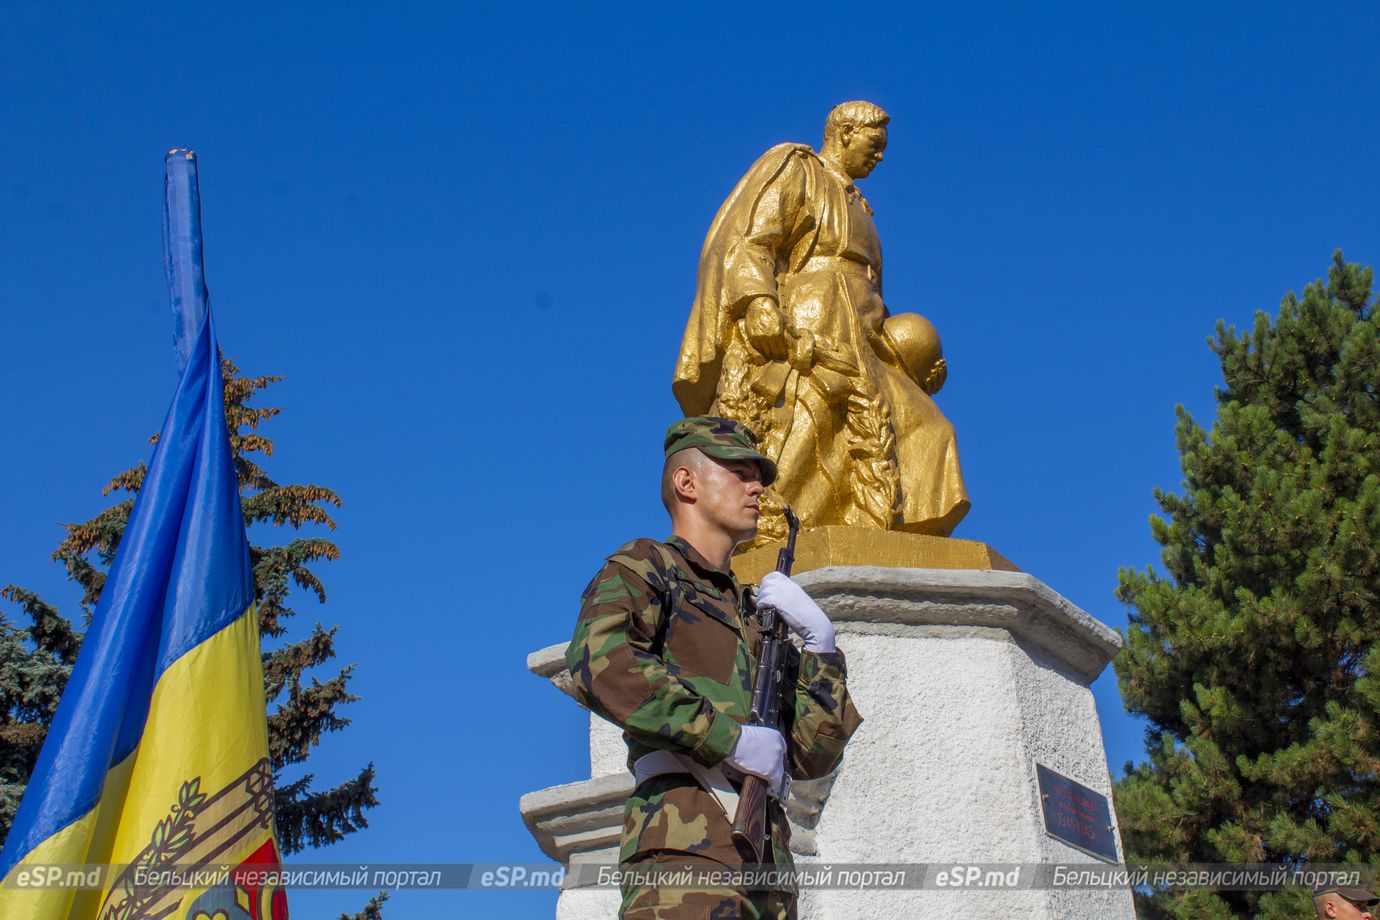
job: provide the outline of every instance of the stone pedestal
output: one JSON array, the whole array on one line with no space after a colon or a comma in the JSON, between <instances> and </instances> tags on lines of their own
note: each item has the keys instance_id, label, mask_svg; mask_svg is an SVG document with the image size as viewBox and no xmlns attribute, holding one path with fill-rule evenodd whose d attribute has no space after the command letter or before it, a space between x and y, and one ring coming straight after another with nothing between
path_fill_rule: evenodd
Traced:
<instances>
[{"instance_id":1,"label":"stone pedestal","mask_svg":"<svg viewBox=\"0 0 1380 920\"><path fill-rule=\"evenodd\" d=\"M865 722L850 741L841 767L828 779L797 783L790 810L797 864L878 864L1081 863L1094 859L1045 833L1036 763L1111 798L1104 748L1089 685L1120 647L1118 635L1026 573L833 565L796 576L832 618L848 661L850 690ZM938 918L965 915L1134 920L1130 893L1080 890L813 890L800 894L800 917L814 920L879 917ZM591 779L524 795L521 812L544 852L563 863L616 863L623 801L632 788L619 731L599 718L590 719ZM616 890L563 891L556 915L563 920L615 917L619 900ZM529 668L567 690L560 644L530 655Z\"/></svg>"}]
</instances>

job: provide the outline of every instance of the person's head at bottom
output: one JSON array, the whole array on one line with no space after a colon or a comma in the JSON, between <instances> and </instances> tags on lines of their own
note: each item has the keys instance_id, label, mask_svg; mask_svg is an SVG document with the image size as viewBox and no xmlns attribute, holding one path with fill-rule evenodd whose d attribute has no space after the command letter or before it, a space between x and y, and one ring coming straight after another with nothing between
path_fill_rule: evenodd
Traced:
<instances>
[{"instance_id":1,"label":"person's head at bottom","mask_svg":"<svg viewBox=\"0 0 1380 920\"><path fill-rule=\"evenodd\" d=\"M683 537L711 561L726 564L735 546L754 537L760 512L759 501L762 491L776 479L776 464L757 450L757 438L749 429L736 421L710 416L685 418L669 426L664 443L665 460L661 483L661 496L672 522L672 532Z\"/></svg>"},{"instance_id":2,"label":"person's head at bottom","mask_svg":"<svg viewBox=\"0 0 1380 920\"><path fill-rule=\"evenodd\" d=\"M1380 902L1380 898L1366 888L1341 885L1325 885L1315 888L1313 901L1317 917L1321 920L1370 920L1373 910Z\"/></svg>"}]
</instances>

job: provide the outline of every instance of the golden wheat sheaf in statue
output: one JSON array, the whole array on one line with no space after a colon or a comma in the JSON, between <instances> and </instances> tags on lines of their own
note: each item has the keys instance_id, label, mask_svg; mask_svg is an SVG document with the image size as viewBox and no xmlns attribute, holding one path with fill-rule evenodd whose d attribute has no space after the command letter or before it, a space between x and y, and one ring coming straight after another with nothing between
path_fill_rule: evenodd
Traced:
<instances>
[{"instance_id":1,"label":"golden wheat sheaf in statue","mask_svg":"<svg viewBox=\"0 0 1380 920\"><path fill-rule=\"evenodd\" d=\"M765 497L758 543L781 539L781 503L791 504L806 527L847 524L947 537L969 509L952 426L931 399L944 383L946 369L936 329L917 313L890 314L882 297L880 243L869 204L855 185L883 159L888 115L867 102L838 105L829 115L820 153L800 144L781 144L767 151L736 186L715 217L702 250L697 290L672 388L686 415L713 414L740 420L760 435L764 451L778 463L779 479Z\"/></svg>"}]
</instances>

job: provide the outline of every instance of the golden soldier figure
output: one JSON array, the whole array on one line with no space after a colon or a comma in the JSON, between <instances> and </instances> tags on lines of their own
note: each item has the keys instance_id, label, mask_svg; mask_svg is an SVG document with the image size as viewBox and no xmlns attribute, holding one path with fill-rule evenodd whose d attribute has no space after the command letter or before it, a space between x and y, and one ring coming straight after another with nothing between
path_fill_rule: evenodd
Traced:
<instances>
[{"instance_id":1,"label":"golden soldier figure","mask_svg":"<svg viewBox=\"0 0 1380 920\"><path fill-rule=\"evenodd\" d=\"M720 209L708 233L700 259L698 288L672 386L685 414L734 418L761 434L763 451L780 467L778 484L764 496L761 540L781 539L779 507L789 502L807 527L842 523L947 537L969 509L952 427L931 398L942 386L947 372L935 327L917 313L890 314L882 298L880 244L869 204L855 185L881 161L887 140L888 114L868 102L847 102L830 112L820 153L800 144L781 144L767 151L741 180Z\"/></svg>"}]
</instances>

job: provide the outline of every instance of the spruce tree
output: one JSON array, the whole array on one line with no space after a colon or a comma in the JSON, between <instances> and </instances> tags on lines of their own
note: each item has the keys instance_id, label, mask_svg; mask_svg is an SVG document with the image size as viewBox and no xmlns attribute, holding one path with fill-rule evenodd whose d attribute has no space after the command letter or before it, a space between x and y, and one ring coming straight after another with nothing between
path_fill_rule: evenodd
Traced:
<instances>
[{"instance_id":1,"label":"spruce tree","mask_svg":"<svg viewBox=\"0 0 1380 920\"><path fill-rule=\"evenodd\" d=\"M26 785L80 646L81 636L57 610L33 593L11 585L0 591L0 595L19 606L31 625L21 629L0 613L0 843L4 838L15 816Z\"/></svg>"},{"instance_id":2,"label":"spruce tree","mask_svg":"<svg viewBox=\"0 0 1380 920\"><path fill-rule=\"evenodd\" d=\"M353 666L343 668L323 682L309 673L335 657L335 630L316 625L307 637L263 651L271 761L275 772L278 837L285 854L330 844L368 825L363 812L377 804L373 764L329 789L316 790L311 773L290 782L281 780L283 769L306 760L325 732L335 732L350 724L337 708L358 699L347 690ZM336 529L328 509L341 507L339 496L324 486L275 483L258 461L272 454L273 444L258 428L282 409L250 406L251 397L281 377L241 377L232 361L224 360L226 418L245 518L250 532L258 621L265 645L287 633L285 621L295 614L288 597L295 586L325 602L327 592L310 565L339 557L339 547L321 536L297 536L280 545L253 544L264 527L298 529L311 524ZM7 833L82 640L70 621L32 592L10 584L0 594L19 607L31 625L22 628L0 615L0 842ZM53 555L83 592L78 602L84 625L91 618L147 468L142 463L113 477L102 494L131 493L86 522L70 525Z\"/></svg>"},{"instance_id":3,"label":"spruce tree","mask_svg":"<svg viewBox=\"0 0 1380 920\"><path fill-rule=\"evenodd\" d=\"M1276 316L1257 312L1252 330L1240 333L1220 322L1209 344L1219 359L1225 384L1216 390L1217 416L1209 433L1179 406L1176 434L1183 472L1182 493L1155 492L1165 516L1150 519L1165 572L1121 570L1118 596L1132 607L1125 648L1115 662L1124 705L1147 719L1147 763L1130 766L1115 787L1115 801L1129 857L1132 861L1370 863L1380 857L1380 327L1371 298L1372 270L1345 262L1338 251L1326 278L1284 298ZM1296 889L1270 893L1199 892L1142 901L1141 917L1294 919L1312 915L1307 892Z\"/></svg>"}]
</instances>

